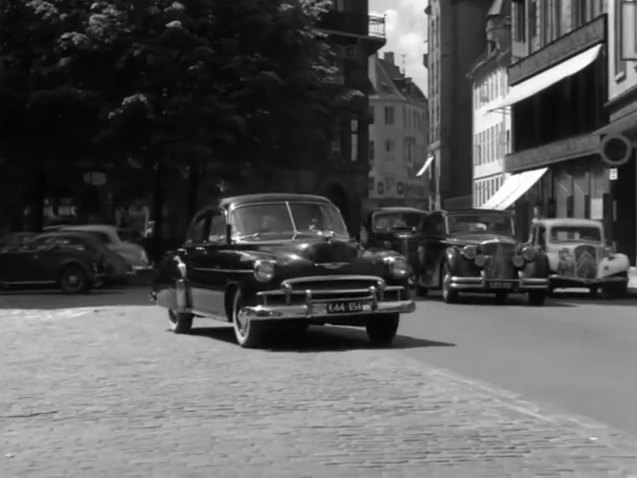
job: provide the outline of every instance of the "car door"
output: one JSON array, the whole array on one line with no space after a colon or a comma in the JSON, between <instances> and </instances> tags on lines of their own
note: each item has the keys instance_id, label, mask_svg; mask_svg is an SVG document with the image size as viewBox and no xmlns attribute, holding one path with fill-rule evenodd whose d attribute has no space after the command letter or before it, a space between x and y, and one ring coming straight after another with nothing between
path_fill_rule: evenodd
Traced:
<instances>
[{"instance_id":1,"label":"car door","mask_svg":"<svg viewBox=\"0 0 637 478\"><path fill-rule=\"evenodd\" d=\"M201 260L200 256L204 253L205 242L204 238L207 237L210 218L211 214L210 211L205 211L196 215L192 221L183 246L180 252L180 258L186 264L187 276L192 298L192 309L199 311L206 311L206 278L205 271L201 269Z\"/></svg>"},{"instance_id":2,"label":"car door","mask_svg":"<svg viewBox=\"0 0 637 478\"><path fill-rule=\"evenodd\" d=\"M228 263L229 257L226 240L226 220L224 212L218 208L208 212L203 241L196 247L191 260L191 267L196 271L200 286L199 290L201 306L201 311L225 319L225 304L224 297L226 284L231 274Z\"/></svg>"},{"instance_id":3,"label":"car door","mask_svg":"<svg viewBox=\"0 0 637 478\"><path fill-rule=\"evenodd\" d=\"M440 267L443 255L446 248L444 241L446 234L445 218L443 214L439 212L435 212L430 214L425 223L423 236L420 242L421 273L423 282L431 286L439 286Z\"/></svg>"}]
</instances>

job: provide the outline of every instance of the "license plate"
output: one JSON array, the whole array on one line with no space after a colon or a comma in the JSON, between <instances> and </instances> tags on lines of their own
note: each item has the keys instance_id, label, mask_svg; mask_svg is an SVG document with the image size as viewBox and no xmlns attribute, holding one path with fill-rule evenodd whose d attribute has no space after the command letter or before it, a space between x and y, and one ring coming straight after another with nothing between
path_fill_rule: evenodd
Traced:
<instances>
[{"instance_id":1,"label":"license plate","mask_svg":"<svg viewBox=\"0 0 637 478\"><path fill-rule=\"evenodd\" d=\"M364 302L360 301L352 301L348 302L327 302L326 309L327 313L332 314L345 313L362 312L364 308Z\"/></svg>"},{"instance_id":2,"label":"license plate","mask_svg":"<svg viewBox=\"0 0 637 478\"><path fill-rule=\"evenodd\" d=\"M492 289L511 289L512 287L512 283L508 282L495 281L489 283L489 287Z\"/></svg>"}]
</instances>

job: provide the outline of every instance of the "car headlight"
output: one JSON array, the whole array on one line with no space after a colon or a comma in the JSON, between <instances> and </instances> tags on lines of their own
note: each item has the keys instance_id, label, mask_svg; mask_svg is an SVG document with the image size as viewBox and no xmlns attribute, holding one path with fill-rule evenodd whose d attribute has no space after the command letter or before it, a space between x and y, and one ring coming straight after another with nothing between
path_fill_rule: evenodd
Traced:
<instances>
[{"instance_id":1,"label":"car headlight","mask_svg":"<svg viewBox=\"0 0 637 478\"><path fill-rule=\"evenodd\" d=\"M516 255L512 257L512 262L515 267L519 268L523 267L525 259L520 255Z\"/></svg>"},{"instance_id":2,"label":"car headlight","mask_svg":"<svg viewBox=\"0 0 637 478\"><path fill-rule=\"evenodd\" d=\"M462 250L462 254L466 259L470 260L474 260L477 254L477 250L476 246L470 245L466 245Z\"/></svg>"},{"instance_id":3,"label":"car headlight","mask_svg":"<svg viewBox=\"0 0 637 478\"><path fill-rule=\"evenodd\" d=\"M272 261L262 260L257 260L254 265L254 278L260 282L267 282L271 280L274 276L275 271L274 268L274 264Z\"/></svg>"},{"instance_id":4,"label":"car headlight","mask_svg":"<svg viewBox=\"0 0 637 478\"><path fill-rule=\"evenodd\" d=\"M386 259L386 263L388 267L390 274L395 278L402 278L408 275L409 271L408 265L405 259L401 257L390 257Z\"/></svg>"},{"instance_id":5,"label":"car headlight","mask_svg":"<svg viewBox=\"0 0 637 478\"><path fill-rule=\"evenodd\" d=\"M531 246L527 246L522 249L521 254L522 258L526 261L528 262L532 261L536 258L538 253L536 249Z\"/></svg>"}]
</instances>

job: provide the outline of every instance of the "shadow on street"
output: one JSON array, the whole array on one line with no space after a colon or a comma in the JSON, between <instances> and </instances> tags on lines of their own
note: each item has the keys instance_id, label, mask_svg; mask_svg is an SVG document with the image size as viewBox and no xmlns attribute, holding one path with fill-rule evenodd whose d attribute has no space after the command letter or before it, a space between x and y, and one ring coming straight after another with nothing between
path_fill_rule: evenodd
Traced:
<instances>
[{"instance_id":1,"label":"shadow on street","mask_svg":"<svg viewBox=\"0 0 637 478\"><path fill-rule=\"evenodd\" d=\"M0 309L55 309L89 307L126 306L153 306L149 299L149 288L142 286L128 286L99 289L95 289L85 294L66 294L57 290L13 290L0 292Z\"/></svg>"},{"instance_id":2,"label":"shadow on street","mask_svg":"<svg viewBox=\"0 0 637 478\"><path fill-rule=\"evenodd\" d=\"M318 326L311 326L306 334L294 336L293 334L276 336L276 332L270 332L267 341L267 349L272 351L281 352L306 353L324 351L348 351L354 349L382 349L382 347L371 347L364 328L359 329L346 327ZM233 328L228 326L226 327L193 327L191 335L236 344ZM393 345L387 349L407 349L431 347L456 347L453 343L426 340L405 336L398 335L395 339Z\"/></svg>"}]
</instances>

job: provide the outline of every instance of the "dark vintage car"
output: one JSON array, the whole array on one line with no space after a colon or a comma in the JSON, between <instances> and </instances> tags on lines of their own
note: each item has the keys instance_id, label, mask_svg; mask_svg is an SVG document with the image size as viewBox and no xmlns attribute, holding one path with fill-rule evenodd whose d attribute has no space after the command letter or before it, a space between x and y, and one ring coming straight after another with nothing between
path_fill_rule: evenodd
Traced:
<instances>
[{"instance_id":1,"label":"dark vintage car","mask_svg":"<svg viewBox=\"0 0 637 478\"><path fill-rule=\"evenodd\" d=\"M205 316L233 323L237 343L244 347L255 347L263 344L264 330L305 330L309 324L364 326L373 345L389 345L395 337L399 321L399 314L414 311L415 305L408 290L408 267L405 257L393 251L368 252L350 237L339 210L327 199L319 196L296 194L255 194L227 198L200 211L194 218L182 248L166 256L156 275L151 298L167 309L173 332L186 333L190 331L194 317Z\"/></svg>"},{"instance_id":2,"label":"dark vintage car","mask_svg":"<svg viewBox=\"0 0 637 478\"><path fill-rule=\"evenodd\" d=\"M18 246L7 246L0 250L0 284L6 287L37 286L57 286L67 293L83 293L101 285L105 276L105 269L104 258L95 250L85 248L82 238L62 237L55 233L45 233L37 236L25 243Z\"/></svg>"},{"instance_id":3,"label":"dark vintage car","mask_svg":"<svg viewBox=\"0 0 637 478\"><path fill-rule=\"evenodd\" d=\"M408 240L415 233L422 228L423 221L427 216L427 212L423 210L409 207L380 207L372 210L367 213L364 218L360 233L360 241L363 246L367 248L382 248L391 249L406 255L408 251Z\"/></svg>"},{"instance_id":4,"label":"dark vintage car","mask_svg":"<svg viewBox=\"0 0 637 478\"><path fill-rule=\"evenodd\" d=\"M460 291L494 293L499 301L505 301L509 293L528 293L530 305L542 305L548 293L549 281L549 267L546 255L535 246L518 243L515 238L513 215L503 211L474 209L442 211L430 212L422 228L410 241L410 262L415 274L419 292L425 294L430 289L442 289L443 300L448 303L455 302Z\"/></svg>"}]
</instances>

